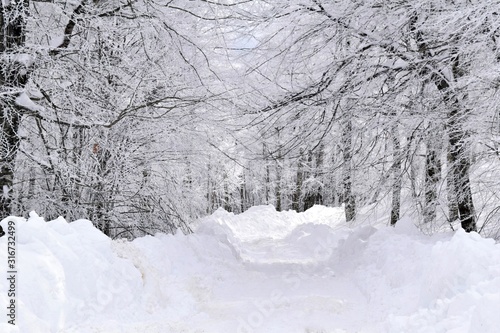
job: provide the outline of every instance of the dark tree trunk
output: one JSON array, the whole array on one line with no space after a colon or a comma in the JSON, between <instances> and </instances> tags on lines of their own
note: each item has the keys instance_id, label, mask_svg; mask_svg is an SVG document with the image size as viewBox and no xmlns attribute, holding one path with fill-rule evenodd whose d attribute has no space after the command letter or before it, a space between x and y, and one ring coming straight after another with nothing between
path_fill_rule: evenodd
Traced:
<instances>
[{"instance_id":1,"label":"dark tree trunk","mask_svg":"<svg viewBox=\"0 0 500 333\"><path fill-rule=\"evenodd\" d=\"M425 169L425 176L424 185L425 189L424 208L424 223L432 223L436 218L438 183L440 179L441 165L439 158L439 155L436 149L436 144L434 141L438 139L431 135L430 136L430 142L427 143L427 147Z\"/></svg>"},{"instance_id":2,"label":"dark tree trunk","mask_svg":"<svg viewBox=\"0 0 500 333\"><path fill-rule=\"evenodd\" d=\"M231 203L231 194L229 193L228 178L228 177L225 173L224 178L224 187L223 185L224 191L224 197L223 195L224 201L224 208L227 212L231 212L233 211Z\"/></svg>"},{"instance_id":3,"label":"dark tree trunk","mask_svg":"<svg viewBox=\"0 0 500 333\"><path fill-rule=\"evenodd\" d=\"M109 189L103 181L109 173L108 162L112 157L110 152L106 148L102 147L97 144L94 144L93 151L96 157L97 164L96 165L96 170L97 178L92 186L92 190L90 212L92 219L98 228L107 236L111 237L111 221L109 217L108 212L112 210L112 196ZM147 182L148 175L146 172L144 181Z\"/></svg>"},{"instance_id":4,"label":"dark tree trunk","mask_svg":"<svg viewBox=\"0 0 500 333\"><path fill-rule=\"evenodd\" d=\"M270 168L266 144L264 142L263 147L263 156L265 164L265 204L269 205L270 197Z\"/></svg>"},{"instance_id":5,"label":"dark tree trunk","mask_svg":"<svg viewBox=\"0 0 500 333\"><path fill-rule=\"evenodd\" d=\"M352 190L352 122L349 115L345 115L346 118L344 123L342 135L343 157L343 185L344 193L343 197L345 206L345 212L346 222L352 221L356 215L356 208L355 197Z\"/></svg>"},{"instance_id":6,"label":"dark tree trunk","mask_svg":"<svg viewBox=\"0 0 500 333\"><path fill-rule=\"evenodd\" d=\"M457 196L457 192L455 188L455 175L451 170L453 163L451 153L450 145L448 142L447 164L448 162L447 183L447 187L448 209L448 222L452 223L459 220L458 205Z\"/></svg>"},{"instance_id":7,"label":"dark tree trunk","mask_svg":"<svg viewBox=\"0 0 500 333\"><path fill-rule=\"evenodd\" d=\"M305 211L313 206L315 202L316 193L314 189L314 188L309 187L304 195L303 202L304 211ZM308 156L308 160L307 167L308 165L308 170L306 173L305 177L308 178L311 176L311 170L313 167L312 162L313 160L311 151L309 151Z\"/></svg>"},{"instance_id":8,"label":"dark tree trunk","mask_svg":"<svg viewBox=\"0 0 500 333\"><path fill-rule=\"evenodd\" d=\"M391 225L395 225L400 218L400 203L402 184L401 161L402 154L401 151L401 146L398 134L397 126L395 125L392 130L391 137L392 135L393 157L393 163L391 169L393 177L392 194L392 200L391 217L390 221Z\"/></svg>"},{"instance_id":9,"label":"dark tree trunk","mask_svg":"<svg viewBox=\"0 0 500 333\"><path fill-rule=\"evenodd\" d=\"M462 227L466 232L477 231L476 220L469 175L470 163L468 135L464 123L469 110L460 105L459 98L456 92L451 91L450 86L444 75L440 76L435 75L434 78L437 88L443 92L444 101L449 110L447 117L447 128L449 143L449 169L450 177L453 179L459 218ZM452 71L456 79L464 74L460 68L459 57L455 55L452 65ZM461 98L465 99L466 95Z\"/></svg>"},{"instance_id":10,"label":"dark tree trunk","mask_svg":"<svg viewBox=\"0 0 500 333\"><path fill-rule=\"evenodd\" d=\"M453 177L458 211L458 217L464 230L468 232L477 231L473 201L469 175L470 163L470 158L467 146L467 135L461 122L463 115L457 108L453 108L448 117L448 131L450 147L450 172Z\"/></svg>"},{"instance_id":11,"label":"dark tree trunk","mask_svg":"<svg viewBox=\"0 0 500 333\"><path fill-rule=\"evenodd\" d=\"M13 185L15 160L20 142L18 135L18 131L21 117L20 114L13 105L14 101L3 97L0 103L0 119L2 127L2 132L0 137L1 143L0 178L0 219L1 219L11 214L12 206L12 193L11 193Z\"/></svg>"},{"instance_id":12,"label":"dark tree trunk","mask_svg":"<svg viewBox=\"0 0 500 333\"><path fill-rule=\"evenodd\" d=\"M207 166L207 180L206 187L207 208L206 210L207 214L211 214L213 210L214 206L214 194L213 190L211 177L212 171L212 167L211 163L210 158L209 158Z\"/></svg>"},{"instance_id":13,"label":"dark tree trunk","mask_svg":"<svg viewBox=\"0 0 500 333\"><path fill-rule=\"evenodd\" d=\"M300 212L301 210L302 191L303 181L303 149L300 149L300 154L297 169L296 181L295 190L293 194L292 203L292 209L296 211L296 212Z\"/></svg>"},{"instance_id":14,"label":"dark tree trunk","mask_svg":"<svg viewBox=\"0 0 500 333\"><path fill-rule=\"evenodd\" d=\"M277 151L277 155L275 160L276 170L276 185L275 189L276 207L275 207L277 211L282 211L283 207L282 206L282 180L283 164L282 166L283 158L281 148L279 145ZM281 142L281 141L280 137L282 128L276 128L278 146Z\"/></svg>"},{"instance_id":15,"label":"dark tree trunk","mask_svg":"<svg viewBox=\"0 0 500 333\"><path fill-rule=\"evenodd\" d=\"M245 172L243 172L242 178L242 183L239 188L240 200L240 213L244 212L245 211L248 204L247 192L246 187L246 181Z\"/></svg>"},{"instance_id":16,"label":"dark tree trunk","mask_svg":"<svg viewBox=\"0 0 500 333\"><path fill-rule=\"evenodd\" d=\"M318 149L316 157L315 178L320 183L318 184L323 184L324 182L322 179L323 172L324 150L324 146L325 145L321 144ZM323 186L319 185L315 193L314 200L314 204L321 205L323 204Z\"/></svg>"},{"instance_id":17,"label":"dark tree trunk","mask_svg":"<svg viewBox=\"0 0 500 333\"><path fill-rule=\"evenodd\" d=\"M327 174L331 175L331 201L333 206L336 207L340 206L343 201L343 191L341 177L338 172L330 172ZM331 165L335 166L339 157L341 148L341 146L337 144L333 150Z\"/></svg>"},{"instance_id":18,"label":"dark tree trunk","mask_svg":"<svg viewBox=\"0 0 500 333\"><path fill-rule=\"evenodd\" d=\"M12 191L14 176L15 159L19 148L20 140L18 133L21 120L21 112L15 101L24 88L28 79L28 71L24 64L15 60L13 55L20 53L25 41L25 19L29 6L29 1L26 0L22 1L11 1L8 5L0 4L0 51L2 55L0 62L0 84L2 91L11 91L12 93L3 94L0 98L0 124L1 128L0 137L0 219L12 213Z\"/></svg>"},{"instance_id":19,"label":"dark tree trunk","mask_svg":"<svg viewBox=\"0 0 500 333\"><path fill-rule=\"evenodd\" d=\"M448 195L453 194L447 198L452 205L456 204L456 208L450 205L450 220L454 219L454 215L458 212L458 217L464 230L468 232L477 230L469 176L470 162L470 158L468 150L467 133L464 127L465 118L468 112L468 110L462 106L460 102L467 99L466 95L460 97L459 92L453 90L448 80L456 80L464 76L466 69L461 63L456 49L450 47L449 60L450 58L449 68L453 77L451 78L443 72L434 72L431 76L430 81L434 83L438 90L442 92L444 105L449 111L447 115L446 128L448 133L449 145L449 153L448 158L449 166L448 179L449 185L448 190ZM410 24L410 28L415 34L416 42L424 60L432 57L427 46L422 32L417 29L418 15L416 12ZM426 65L421 73L426 76L429 75Z\"/></svg>"},{"instance_id":20,"label":"dark tree trunk","mask_svg":"<svg viewBox=\"0 0 500 333\"><path fill-rule=\"evenodd\" d=\"M276 168L276 185L275 190L276 206L276 210L281 212L282 208L282 188L281 190L282 176L281 171L282 169L280 163L281 163L281 159L282 158L278 157Z\"/></svg>"}]
</instances>

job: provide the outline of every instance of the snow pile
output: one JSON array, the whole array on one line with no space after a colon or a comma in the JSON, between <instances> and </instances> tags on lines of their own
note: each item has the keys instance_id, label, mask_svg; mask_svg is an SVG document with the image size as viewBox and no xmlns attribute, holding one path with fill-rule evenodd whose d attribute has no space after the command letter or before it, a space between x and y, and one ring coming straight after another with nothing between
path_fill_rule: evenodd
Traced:
<instances>
[{"instance_id":1,"label":"snow pile","mask_svg":"<svg viewBox=\"0 0 500 333\"><path fill-rule=\"evenodd\" d=\"M341 209L316 206L304 213L276 212L272 206L260 206L238 215L219 210L209 217L200 220L197 232L192 235L159 235L140 238L131 242L110 240L93 227L89 221L80 220L68 224L61 218L47 223L33 212L29 219L15 218L17 241L17 327L0 320L0 332L193 332L217 333L224 332L251 333L414 332L497 332L500 322L500 246L475 234L467 234L461 230L429 236L422 235L408 219L403 219L396 228L381 226L361 226L351 229L345 226ZM0 267L7 271L7 237L0 239ZM8 304L7 285L2 283L0 287L0 304ZM0 224L6 229L7 219Z\"/></svg>"},{"instance_id":2,"label":"snow pile","mask_svg":"<svg viewBox=\"0 0 500 333\"><path fill-rule=\"evenodd\" d=\"M491 239L483 239L477 234L467 234L462 230L452 233L424 236L408 221L403 220L396 228L385 227L378 230L371 227L360 228L352 232L346 240L339 246L336 258L331 262L336 271L348 276L366 298L368 304L365 316L372 319L374 323L380 321L375 331L396 332L497 332L500 324L500 318L494 315L500 308L500 247Z\"/></svg>"},{"instance_id":3,"label":"snow pile","mask_svg":"<svg viewBox=\"0 0 500 333\"><path fill-rule=\"evenodd\" d=\"M287 236L297 227L306 223L323 224L329 225L334 228L344 220L344 214L342 208L331 208L317 205L303 213L298 213L294 211L289 211L277 212L272 204L265 206L256 206L250 208L242 214L236 216L232 213L228 213L224 209L220 208L213 214L207 218L201 219L199 228L206 232L210 233L210 229L222 229L224 234L242 241L251 241L263 239L281 239Z\"/></svg>"}]
</instances>

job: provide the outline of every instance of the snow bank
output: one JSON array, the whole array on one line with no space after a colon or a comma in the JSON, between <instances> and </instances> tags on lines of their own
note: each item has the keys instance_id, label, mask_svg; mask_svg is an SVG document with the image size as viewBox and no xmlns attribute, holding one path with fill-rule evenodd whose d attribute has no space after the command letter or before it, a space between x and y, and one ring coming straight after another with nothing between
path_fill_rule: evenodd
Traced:
<instances>
[{"instance_id":1,"label":"snow bank","mask_svg":"<svg viewBox=\"0 0 500 333\"><path fill-rule=\"evenodd\" d=\"M19 332L56 332L64 328L68 329L85 321L90 317L100 316L105 311L107 316L119 314L120 309L127 307L133 298L140 293L140 276L130 261L118 258L113 252L111 247L112 241L93 227L91 221L81 220L69 224L61 218L47 223L32 212L28 221L19 218L15 219L16 223L18 286L17 284L18 324ZM6 258L6 237L0 239L1 248L0 259L5 270ZM1 303L6 305L7 299L6 286L2 284L0 292ZM13 327L1 323L0 330L6 332Z\"/></svg>"},{"instance_id":2,"label":"snow bank","mask_svg":"<svg viewBox=\"0 0 500 333\"><path fill-rule=\"evenodd\" d=\"M0 222L5 230L9 219L16 222L17 246L17 327L0 320L0 332L237 332L288 333L369 332L497 332L500 322L500 247L494 241L460 231L423 236L408 219L403 219L396 228L364 225L351 229L345 226L341 209L316 206L304 213L276 212L272 206L260 206L238 215L219 210L201 221L194 235L155 235L129 241L112 241L84 220L68 223L61 218L47 222L32 212L28 221L21 218L10 218ZM7 237L0 239L0 266L7 272ZM2 283L0 287L0 304L8 304L7 285Z\"/></svg>"},{"instance_id":3,"label":"snow bank","mask_svg":"<svg viewBox=\"0 0 500 333\"><path fill-rule=\"evenodd\" d=\"M222 229L224 234L242 241L252 241L264 239L280 239L286 236L293 231L296 227L306 223L330 225L333 229L338 226L343 221L344 215L342 208L334 208L315 205L310 209L303 213L298 213L292 210L288 211L277 212L272 204L264 206L256 206L250 208L242 214L236 216L232 213L227 212L220 207L215 213L210 216L200 220L199 232L212 232L213 228L222 231Z\"/></svg>"},{"instance_id":4,"label":"snow bank","mask_svg":"<svg viewBox=\"0 0 500 333\"><path fill-rule=\"evenodd\" d=\"M491 314L500 310L500 246L490 239L483 239L477 233L467 234L462 229L454 233L438 234L431 237L422 235L409 221L405 221L396 228L385 227L378 230L371 227L360 228L352 232L339 247L335 257L331 262L336 271L348 276L365 296L368 303L366 316L373 318L373 322L379 322L375 331L394 332L497 332L500 324L500 318Z\"/></svg>"}]
</instances>

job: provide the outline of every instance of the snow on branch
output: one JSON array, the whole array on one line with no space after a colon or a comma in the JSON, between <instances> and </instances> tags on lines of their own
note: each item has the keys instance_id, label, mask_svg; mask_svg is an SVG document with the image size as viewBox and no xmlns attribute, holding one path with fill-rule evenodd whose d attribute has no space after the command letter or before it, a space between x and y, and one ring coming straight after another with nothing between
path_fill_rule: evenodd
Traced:
<instances>
[{"instance_id":1,"label":"snow on branch","mask_svg":"<svg viewBox=\"0 0 500 333\"><path fill-rule=\"evenodd\" d=\"M45 110L44 108L33 101L30 98L25 92L23 92L16 98L15 103L16 105L27 110L36 112Z\"/></svg>"}]
</instances>

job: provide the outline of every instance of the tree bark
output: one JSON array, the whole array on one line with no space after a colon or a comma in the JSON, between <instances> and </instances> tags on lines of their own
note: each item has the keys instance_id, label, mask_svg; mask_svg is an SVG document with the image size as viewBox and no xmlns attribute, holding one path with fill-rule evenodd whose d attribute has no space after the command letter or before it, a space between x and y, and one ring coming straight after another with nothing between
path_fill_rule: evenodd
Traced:
<instances>
[{"instance_id":1,"label":"tree bark","mask_svg":"<svg viewBox=\"0 0 500 333\"><path fill-rule=\"evenodd\" d=\"M276 185L275 190L276 206L276 210L281 212L282 208L282 174L281 159L281 155L278 155L278 157L276 163Z\"/></svg>"},{"instance_id":2,"label":"tree bark","mask_svg":"<svg viewBox=\"0 0 500 333\"><path fill-rule=\"evenodd\" d=\"M309 187L304 195L303 202L304 211L305 211L313 206L315 202L316 193L314 189L314 188ZM309 151L308 154L307 168L308 170L305 174L306 179L309 179L311 176L311 170L314 168L313 165L312 151Z\"/></svg>"},{"instance_id":3,"label":"tree bark","mask_svg":"<svg viewBox=\"0 0 500 333\"><path fill-rule=\"evenodd\" d=\"M451 154L450 144L448 143L447 163L448 167L447 178L447 188L448 214L448 218L449 224L459 220L458 206L457 195L457 191L455 187L455 176L451 169L454 163L453 162Z\"/></svg>"},{"instance_id":4,"label":"tree bark","mask_svg":"<svg viewBox=\"0 0 500 333\"><path fill-rule=\"evenodd\" d=\"M301 210L302 191L303 181L303 150L301 147L300 152L300 154L297 167L295 190L293 194L292 203L292 209L296 211L296 212L300 212Z\"/></svg>"},{"instance_id":5,"label":"tree bark","mask_svg":"<svg viewBox=\"0 0 500 333\"><path fill-rule=\"evenodd\" d=\"M449 146L449 170L450 176L453 179L459 218L462 227L466 232L477 231L476 220L469 175L470 166L471 165L468 146L468 134L464 127L465 118L469 110L460 105L459 98L456 92L451 91L451 88L444 75L438 76L434 76L437 88L443 92L444 102L449 109L446 126L448 134ZM452 71L456 79L464 74L460 68L458 55L455 55L452 66Z\"/></svg>"},{"instance_id":6,"label":"tree bark","mask_svg":"<svg viewBox=\"0 0 500 333\"><path fill-rule=\"evenodd\" d=\"M426 161L425 165L424 196L424 223L432 223L436 218L436 212L438 193L438 183L440 179L441 165L438 152L437 153L435 140L438 140L434 136L429 134L431 139L427 143Z\"/></svg>"},{"instance_id":7,"label":"tree bark","mask_svg":"<svg viewBox=\"0 0 500 333\"><path fill-rule=\"evenodd\" d=\"M29 1L25 0L16 2L12 1L7 5L0 3L0 50L3 59L0 62L0 84L2 91L9 92L0 96L0 124L1 128L0 137L0 219L12 213L12 190L13 186L15 161L20 144L19 129L22 115L20 108L16 105L15 101L26 85L28 78L28 71L25 65L14 58L15 54L20 52L25 43L25 32L26 28L25 17L27 13L29 5Z\"/></svg>"},{"instance_id":8,"label":"tree bark","mask_svg":"<svg viewBox=\"0 0 500 333\"><path fill-rule=\"evenodd\" d=\"M283 167L282 163L283 158L281 149L280 145L277 150L277 155L275 160L276 172L276 184L275 188L276 210L278 211L282 211L282 177ZM281 141L280 137L282 128L276 128L278 146L279 145Z\"/></svg>"},{"instance_id":9,"label":"tree bark","mask_svg":"<svg viewBox=\"0 0 500 333\"><path fill-rule=\"evenodd\" d=\"M391 132L393 151L393 163L391 168L393 177L392 194L392 201L391 216L390 221L391 225L395 225L400 218L400 207L402 183L401 162L402 155L401 150L401 146L398 134L397 125L394 125Z\"/></svg>"},{"instance_id":10,"label":"tree bark","mask_svg":"<svg viewBox=\"0 0 500 333\"><path fill-rule=\"evenodd\" d=\"M346 222L350 222L355 218L356 214L356 206L355 197L353 194L352 187L352 121L350 115L346 114L343 129L342 135L343 157L343 184L344 194L343 196L345 207L344 206L345 212Z\"/></svg>"},{"instance_id":11,"label":"tree bark","mask_svg":"<svg viewBox=\"0 0 500 333\"><path fill-rule=\"evenodd\" d=\"M265 185L265 204L268 205L270 200L270 169L268 156L267 147L265 143L263 145L263 157L265 164L265 181L264 179Z\"/></svg>"},{"instance_id":12,"label":"tree bark","mask_svg":"<svg viewBox=\"0 0 500 333\"><path fill-rule=\"evenodd\" d=\"M460 112L458 108L454 106L448 116L448 132L450 147L450 172L453 178L458 212L458 217L464 230L468 232L477 231L476 220L469 175L470 165L470 158L467 146L467 134L463 129L463 125L461 120L463 117L463 112Z\"/></svg>"}]
</instances>

